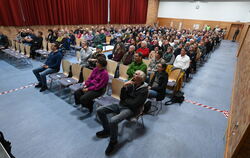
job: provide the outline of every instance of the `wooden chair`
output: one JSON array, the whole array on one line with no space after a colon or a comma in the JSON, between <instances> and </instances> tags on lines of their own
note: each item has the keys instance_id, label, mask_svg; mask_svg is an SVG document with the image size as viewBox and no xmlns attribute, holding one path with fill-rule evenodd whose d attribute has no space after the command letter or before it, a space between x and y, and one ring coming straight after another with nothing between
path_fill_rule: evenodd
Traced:
<instances>
[{"instance_id":1,"label":"wooden chair","mask_svg":"<svg viewBox=\"0 0 250 158\"><path fill-rule=\"evenodd\" d=\"M122 64L120 64L119 67L119 79L127 81L125 80L128 80L128 76L126 72L127 72L129 66Z\"/></svg>"},{"instance_id":2,"label":"wooden chair","mask_svg":"<svg viewBox=\"0 0 250 158\"><path fill-rule=\"evenodd\" d=\"M109 74L109 77L110 75L113 79L114 78L115 72L117 68L118 64L116 61L111 60L107 60L107 70Z\"/></svg>"},{"instance_id":3,"label":"wooden chair","mask_svg":"<svg viewBox=\"0 0 250 158\"><path fill-rule=\"evenodd\" d=\"M25 48L23 43L21 43L20 46L20 53L23 55L25 55Z\"/></svg>"},{"instance_id":4,"label":"wooden chair","mask_svg":"<svg viewBox=\"0 0 250 158\"><path fill-rule=\"evenodd\" d=\"M70 86L71 85L75 84L79 82L80 78L81 69L82 69L81 65L77 64L72 64L71 68L72 72L72 77L63 78L59 80L60 85L66 87Z\"/></svg>"},{"instance_id":5,"label":"wooden chair","mask_svg":"<svg viewBox=\"0 0 250 158\"><path fill-rule=\"evenodd\" d=\"M81 62L81 55L79 51L76 51L76 56L78 64L79 63Z\"/></svg>"},{"instance_id":6,"label":"wooden chair","mask_svg":"<svg viewBox=\"0 0 250 158\"><path fill-rule=\"evenodd\" d=\"M169 74L168 84L167 85L167 89L173 90L173 93L180 90L182 86L183 79L185 72L184 72L180 69L173 69L175 70L171 70Z\"/></svg>"},{"instance_id":7,"label":"wooden chair","mask_svg":"<svg viewBox=\"0 0 250 158\"><path fill-rule=\"evenodd\" d=\"M143 61L147 66L148 67L150 63L150 60L146 59L143 59Z\"/></svg>"},{"instance_id":8,"label":"wooden chair","mask_svg":"<svg viewBox=\"0 0 250 158\"><path fill-rule=\"evenodd\" d=\"M25 45L25 50L26 54L25 54L29 59L30 56L31 46L27 45Z\"/></svg>"},{"instance_id":9,"label":"wooden chair","mask_svg":"<svg viewBox=\"0 0 250 158\"><path fill-rule=\"evenodd\" d=\"M50 79L51 77L50 87L51 89L53 81L68 77L70 73L70 71L71 63L67 60L62 60L62 66L63 72L61 73L54 73L49 75Z\"/></svg>"}]
</instances>

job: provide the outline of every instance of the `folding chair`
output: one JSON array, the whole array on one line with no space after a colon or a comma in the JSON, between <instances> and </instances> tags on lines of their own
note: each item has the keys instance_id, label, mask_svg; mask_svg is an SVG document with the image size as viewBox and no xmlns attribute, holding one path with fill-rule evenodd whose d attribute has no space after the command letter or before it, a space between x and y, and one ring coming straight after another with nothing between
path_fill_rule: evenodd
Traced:
<instances>
[{"instance_id":1,"label":"folding chair","mask_svg":"<svg viewBox=\"0 0 250 158\"><path fill-rule=\"evenodd\" d=\"M20 53L23 55L25 55L25 48L23 43L21 43L20 46Z\"/></svg>"},{"instance_id":2,"label":"folding chair","mask_svg":"<svg viewBox=\"0 0 250 158\"><path fill-rule=\"evenodd\" d=\"M119 67L119 79L124 80L124 81L128 80L128 76L126 72L127 72L128 68L128 66L123 64L120 64Z\"/></svg>"},{"instance_id":3,"label":"folding chair","mask_svg":"<svg viewBox=\"0 0 250 158\"><path fill-rule=\"evenodd\" d=\"M25 45L25 50L26 54L25 54L29 59L30 56L31 46Z\"/></svg>"},{"instance_id":4,"label":"folding chair","mask_svg":"<svg viewBox=\"0 0 250 158\"><path fill-rule=\"evenodd\" d=\"M111 60L107 60L107 70L109 74L110 77L113 78L114 78L115 72L117 68L118 64L116 61Z\"/></svg>"},{"instance_id":5,"label":"folding chair","mask_svg":"<svg viewBox=\"0 0 250 158\"><path fill-rule=\"evenodd\" d=\"M71 68L72 72L72 77L63 78L59 80L60 86L63 87L61 86L67 87L71 85L75 84L79 82L80 78L81 69L82 69L81 65L77 64L72 64Z\"/></svg>"},{"instance_id":6,"label":"folding chair","mask_svg":"<svg viewBox=\"0 0 250 158\"><path fill-rule=\"evenodd\" d=\"M53 81L68 77L70 73L70 71L71 63L67 60L62 60L62 66L63 72L61 73L54 73L49 75L50 79L51 77L50 88L52 88L52 85Z\"/></svg>"},{"instance_id":7,"label":"folding chair","mask_svg":"<svg viewBox=\"0 0 250 158\"><path fill-rule=\"evenodd\" d=\"M147 66L148 67L150 63L150 60L146 59L143 59L143 61Z\"/></svg>"}]
</instances>

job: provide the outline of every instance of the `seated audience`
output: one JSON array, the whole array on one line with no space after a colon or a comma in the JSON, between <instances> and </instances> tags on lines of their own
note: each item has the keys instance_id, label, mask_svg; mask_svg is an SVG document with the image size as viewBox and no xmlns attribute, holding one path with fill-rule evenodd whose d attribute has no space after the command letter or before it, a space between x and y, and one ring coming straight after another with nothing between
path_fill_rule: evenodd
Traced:
<instances>
[{"instance_id":1,"label":"seated audience","mask_svg":"<svg viewBox=\"0 0 250 158\"><path fill-rule=\"evenodd\" d=\"M103 49L102 45L97 45L96 49L96 53L95 51L88 60L88 68L92 69L96 67L96 64L97 58L102 56L103 58L107 58L106 57L103 53L102 51Z\"/></svg>"},{"instance_id":2,"label":"seated audience","mask_svg":"<svg viewBox=\"0 0 250 158\"><path fill-rule=\"evenodd\" d=\"M81 61L80 65L84 67L87 67L88 65L88 60L91 56L92 55L92 51L89 47L88 42L84 40L83 42L82 40L82 47L80 51Z\"/></svg>"},{"instance_id":3,"label":"seated audience","mask_svg":"<svg viewBox=\"0 0 250 158\"><path fill-rule=\"evenodd\" d=\"M36 52L34 51L41 49L42 49L43 39L43 34L40 30L35 37L34 35L34 38L33 38L30 50L30 54L31 58L35 59L35 56Z\"/></svg>"},{"instance_id":4,"label":"seated audience","mask_svg":"<svg viewBox=\"0 0 250 158\"><path fill-rule=\"evenodd\" d=\"M145 81L145 73L139 70L135 71L134 76L131 80L125 83L121 90L120 99L120 100L119 104L113 104L106 106L102 106L97 109L97 114L102 122L103 130L96 133L97 138L105 138L110 137L109 145L108 146L105 151L106 156L107 155L111 154L114 150L118 142L117 138L118 136L118 124L122 121L128 118L138 115L147 98L148 94L148 89L147 84L143 81ZM108 114L115 114L109 120L108 118Z\"/></svg>"},{"instance_id":5,"label":"seated audience","mask_svg":"<svg viewBox=\"0 0 250 158\"><path fill-rule=\"evenodd\" d=\"M127 71L128 79L130 80L133 76L136 71L139 70L143 71L146 75L147 73L147 66L142 60L142 53L135 53L134 56L134 62L132 62L129 66L128 70Z\"/></svg>"},{"instance_id":6,"label":"seated audience","mask_svg":"<svg viewBox=\"0 0 250 158\"><path fill-rule=\"evenodd\" d=\"M143 58L148 58L149 52L149 48L147 48L147 42L146 41L142 41L141 44L141 48L140 48L136 50L137 54L139 52L141 52L143 56Z\"/></svg>"},{"instance_id":7,"label":"seated audience","mask_svg":"<svg viewBox=\"0 0 250 158\"><path fill-rule=\"evenodd\" d=\"M132 44L129 48L128 52L126 53L125 54L122 59L121 62L122 60L122 64L127 65L131 64L132 63L135 51L135 46L133 45Z\"/></svg>"},{"instance_id":8,"label":"seated audience","mask_svg":"<svg viewBox=\"0 0 250 158\"><path fill-rule=\"evenodd\" d=\"M155 54L159 51L159 46L157 46L154 48L155 49L151 51L149 55L148 59L151 60L155 58Z\"/></svg>"},{"instance_id":9,"label":"seated audience","mask_svg":"<svg viewBox=\"0 0 250 158\"><path fill-rule=\"evenodd\" d=\"M9 43L8 38L8 37L1 32L0 33L0 49L4 49L8 48Z\"/></svg>"},{"instance_id":10,"label":"seated audience","mask_svg":"<svg viewBox=\"0 0 250 158\"><path fill-rule=\"evenodd\" d=\"M107 70L106 69L107 63L106 59L102 57L98 57L97 60L96 64L96 68L94 68L90 76L87 81L85 81L82 88L78 90L74 93L75 100L75 104L77 105L81 104L84 107L88 108L90 113L92 113L93 109L93 107L94 99L99 97L105 93L107 84L109 79Z\"/></svg>"},{"instance_id":11,"label":"seated audience","mask_svg":"<svg viewBox=\"0 0 250 158\"><path fill-rule=\"evenodd\" d=\"M175 57L173 53L173 48L174 47L170 46L166 49L168 50L164 53L162 58L164 59L166 64L168 65L172 65L174 63Z\"/></svg>"},{"instance_id":12,"label":"seated audience","mask_svg":"<svg viewBox=\"0 0 250 158\"><path fill-rule=\"evenodd\" d=\"M34 73L36 77L39 82L38 85L34 86L37 88L40 88L41 86L40 92L45 91L47 88L48 90L46 76L49 74L51 74L59 71L60 70L60 66L62 58L63 57L61 52L58 51L59 47L60 46L56 43L52 43L51 47L51 51L52 50L47 59L45 63L45 64L40 67L33 70L33 74Z\"/></svg>"},{"instance_id":13,"label":"seated audience","mask_svg":"<svg viewBox=\"0 0 250 158\"><path fill-rule=\"evenodd\" d=\"M149 88L148 86L149 92L149 98L157 98L159 100L163 100L165 97L166 88L168 81L168 74L166 73L166 69L167 65L163 63L159 63L158 65L157 63L157 70L154 74L149 84Z\"/></svg>"},{"instance_id":14,"label":"seated audience","mask_svg":"<svg viewBox=\"0 0 250 158\"><path fill-rule=\"evenodd\" d=\"M186 51L184 47L183 49L182 47L181 54L177 56L175 60L173 65L175 69L176 68L179 68L185 71L186 70L189 68L190 63L190 59L188 55L186 55Z\"/></svg>"},{"instance_id":15,"label":"seated audience","mask_svg":"<svg viewBox=\"0 0 250 158\"><path fill-rule=\"evenodd\" d=\"M152 74L150 73L157 71L158 67L157 69L158 66L156 66L160 63L165 63L165 61L166 60L162 59L162 51L157 51L155 55L155 58L151 60L149 65L148 68L148 73Z\"/></svg>"},{"instance_id":16,"label":"seated audience","mask_svg":"<svg viewBox=\"0 0 250 158\"><path fill-rule=\"evenodd\" d=\"M125 48L123 44L119 43L118 43L116 47L116 48L113 53L114 53L113 56L112 60L113 59L115 61L120 62L125 53Z\"/></svg>"}]
</instances>

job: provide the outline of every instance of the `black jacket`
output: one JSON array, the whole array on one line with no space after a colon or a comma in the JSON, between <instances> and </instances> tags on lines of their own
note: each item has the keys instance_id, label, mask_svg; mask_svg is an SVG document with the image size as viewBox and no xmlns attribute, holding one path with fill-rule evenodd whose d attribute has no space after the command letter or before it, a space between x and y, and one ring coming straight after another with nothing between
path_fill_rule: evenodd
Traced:
<instances>
[{"instance_id":1,"label":"black jacket","mask_svg":"<svg viewBox=\"0 0 250 158\"><path fill-rule=\"evenodd\" d=\"M149 84L149 86L152 86L154 81L155 81L156 76L158 75L159 81L158 86L154 87L151 87L151 90L154 90L158 92L158 95L156 99L159 100L163 100L165 97L166 89L168 81L168 75L165 71L160 73L159 72L155 72L155 73L152 79Z\"/></svg>"},{"instance_id":2,"label":"black jacket","mask_svg":"<svg viewBox=\"0 0 250 158\"><path fill-rule=\"evenodd\" d=\"M143 83L140 87L136 88L135 85L130 85L122 87L120 97L120 104L121 106L128 107L130 109L136 114L139 112L141 106L145 104L144 103L146 100L148 96L148 87L146 83Z\"/></svg>"},{"instance_id":3,"label":"black jacket","mask_svg":"<svg viewBox=\"0 0 250 158\"><path fill-rule=\"evenodd\" d=\"M4 35L0 35L0 46L6 48L7 48L9 44L8 37Z\"/></svg>"}]
</instances>

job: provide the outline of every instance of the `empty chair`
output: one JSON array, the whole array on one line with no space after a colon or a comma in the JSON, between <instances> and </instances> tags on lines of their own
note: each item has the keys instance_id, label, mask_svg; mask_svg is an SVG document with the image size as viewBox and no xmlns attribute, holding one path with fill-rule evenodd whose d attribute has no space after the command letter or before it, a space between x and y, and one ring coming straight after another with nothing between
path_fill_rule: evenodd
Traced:
<instances>
[{"instance_id":1,"label":"empty chair","mask_svg":"<svg viewBox=\"0 0 250 158\"><path fill-rule=\"evenodd\" d=\"M169 76L167 87L168 89L173 90L173 92L179 91L181 89L184 75L184 72L180 69L174 69L170 71Z\"/></svg>"},{"instance_id":2,"label":"empty chair","mask_svg":"<svg viewBox=\"0 0 250 158\"><path fill-rule=\"evenodd\" d=\"M76 51L76 56L78 64L79 63L81 62L81 55L79 51Z\"/></svg>"},{"instance_id":3,"label":"empty chair","mask_svg":"<svg viewBox=\"0 0 250 158\"><path fill-rule=\"evenodd\" d=\"M50 87L52 87L52 84L54 80L56 80L68 77L70 72L71 63L67 60L62 60L62 66L63 72L61 73L54 73L49 75L49 76L51 79Z\"/></svg>"},{"instance_id":4,"label":"empty chair","mask_svg":"<svg viewBox=\"0 0 250 158\"><path fill-rule=\"evenodd\" d=\"M121 88L122 88L125 82L121 80L114 78L112 80L112 86L111 84L112 92L111 96L107 96L100 98L102 99L96 100L97 106L103 106L113 104L115 103L119 103L120 97Z\"/></svg>"},{"instance_id":5,"label":"empty chair","mask_svg":"<svg viewBox=\"0 0 250 158\"><path fill-rule=\"evenodd\" d=\"M24 54L28 57L30 57L31 46L27 45L25 45L25 48L26 54Z\"/></svg>"},{"instance_id":6,"label":"empty chair","mask_svg":"<svg viewBox=\"0 0 250 158\"><path fill-rule=\"evenodd\" d=\"M111 76L113 78L115 74L116 69L118 64L116 61L111 60L107 60L108 64L107 65L107 70L109 74L109 76Z\"/></svg>"},{"instance_id":7,"label":"empty chair","mask_svg":"<svg viewBox=\"0 0 250 158\"><path fill-rule=\"evenodd\" d=\"M25 55L25 48L23 43L21 43L20 46L20 53L24 55Z\"/></svg>"},{"instance_id":8,"label":"empty chair","mask_svg":"<svg viewBox=\"0 0 250 158\"><path fill-rule=\"evenodd\" d=\"M128 80L128 77L127 72L128 66L123 64L120 64L119 67L119 79L126 80Z\"/></svg>"},{"instance_id":9,"label":"empty chair","mask_svg":"<svg viewBox=\"0 0 250 158\"><path fill-rule=\"evenodd\" d=\"M72 77L63 78L59 80L60 85L65 86L63 87L67 87L73 84L75 84L79 82L81 70L82 67L78 64L72 64L71 68L72 72Z\"/></svg>"},{"instance_id":10,"label":"empty chair","mask_svg":"<svg viewBox=\"0 0 250 158\"><path fill-rule=\"evenodd\" d=\"M92 70L87 68L83 68L82 73L83 80L86 81L88 79L92 72ZM82 83L76 83L78 84L74 84L69 87L72 93L76 91L82 87Z\"/></svg>"},{"instance_id":11,"label":"empty chair","mask_svg":"<svg viewBox=\"0 0 250 158\"><path fill-rule=\"evenodd\" d=\"M11 41L11 46L12 50L16 50L16 41L14 40Z\"/></svg>"},{"instance_id":12,"label":"empty chair","mask_svg":"<svg viewBox=\"0 0 250 158\"><path fill-rule=\"evenodd\" d=\"M143 61L147 66L148 67L150 63L150 60L146 59L143 59Z\"/></svg>"}]
</instances>

